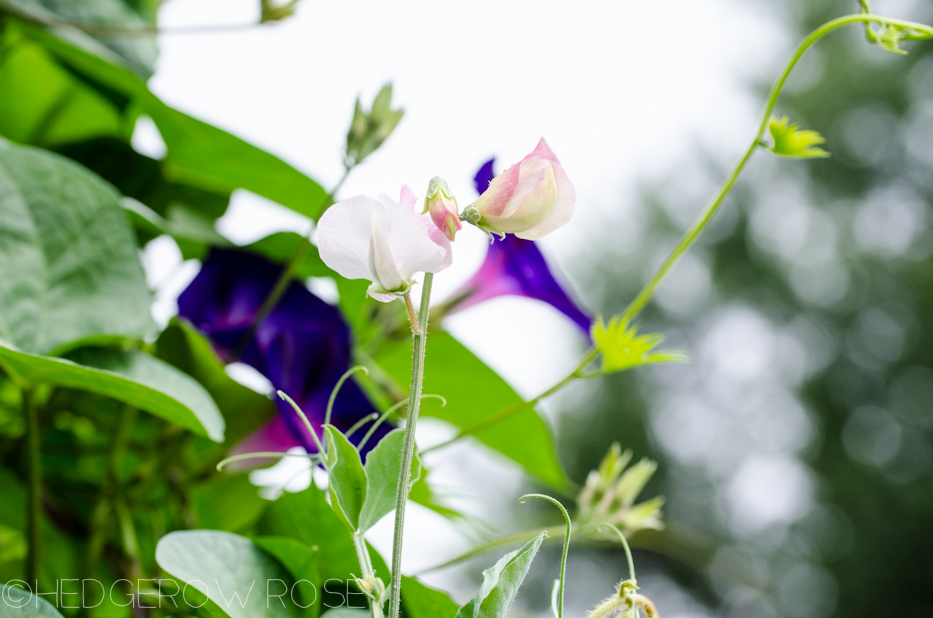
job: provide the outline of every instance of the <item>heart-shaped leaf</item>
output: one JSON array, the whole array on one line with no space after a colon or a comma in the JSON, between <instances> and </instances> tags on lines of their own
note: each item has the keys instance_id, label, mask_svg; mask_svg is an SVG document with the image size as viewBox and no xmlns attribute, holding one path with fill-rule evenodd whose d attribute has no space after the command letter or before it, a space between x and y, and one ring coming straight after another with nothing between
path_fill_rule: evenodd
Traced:
<instances>
[{"instance_id":1,"label":"heart-shaped leaf","mask_svg":"<svg viewBox=\"0 0 933 618\"><path fill-rule=\"evenodd\" d=\"M93 174L62 157L34 148L13 145L0 138L0 273L0 337L26 352L44 354L72 346L77 341L110 337L142 339L151 334L155 327L150 311L150 298L128 221L115 190Z\"/></svg>"},{"instance_id":2,"label":"heart-shaped leaf","mask_svg":"<svg viewBox=\"0 0 933 618\"><path fill-rule=\"evenodd\" d=\"M22 589L4 585L0 585L0 618L62 618L61 614L47 601Z\"/></svg>"},{"instance_id":3,"label":"heart-shaped leaf","mask_svg":"<svg viewBox=\"0 0 933 618\"><path fill-rule=\"evenodd\" d=\"M300 613L288 593L282 594L283 588L290 591L293 579L278 562L257 547L247 538L226 532L195 530L170 533L161 539L156 548L156 560L161 568L188 586L186 599L192 599L194 606L203 601L211 614L236 618L296 618ZM194 601L195 590L204 595L205 599Z\"/></svg>"}]
</instances>

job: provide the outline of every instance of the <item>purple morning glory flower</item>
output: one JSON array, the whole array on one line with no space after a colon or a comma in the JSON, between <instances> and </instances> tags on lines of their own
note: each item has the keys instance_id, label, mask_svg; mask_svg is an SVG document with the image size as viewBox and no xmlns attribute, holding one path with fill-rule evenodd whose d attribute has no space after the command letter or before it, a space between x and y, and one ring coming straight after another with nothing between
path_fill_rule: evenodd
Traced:
<instances>
[{"instance_id":1,"label":"purple morning glory flower","mask_svg":"<svg viewBox=\"0 0 933 618\"><path fill-rule=\"evenodd\" d=\"M278 304L258 327L239 359L265 376L277 390L281 390L293 398L317 429L324 421L328 399L338 380L349 368L351 360L350 330L338 310L315 296L298 282L293 281ZM282 267L250 252L227 249L213 249L196 277L178 299L179 313L210 338L221 358L227 359L239 343L280 274ZM267 450L282 451L294 446L302 446L311 453L317 450L303 422L287 403L276 398L280 414L272 422L244 440L235 450L239 452ZM376 409L352 378L344 383L335 401L331 423L344 431ZM374 446L390 428L384 424L368 443ZM365 433L365 426L352 436L358 441Z\"/></svg>"},{"instance_id":2,"label":"purple morning glory flower","mask_svg":"<svg viewBox=\"0 0 933 618\"><path fill-rule=\"evenodd\" d=\"M555 278L543 256L534 241L521 239L509 233L502 241L496 238L489 248L485 259L479 270L452 297L450 313L462 310L493 298L506 295L522 296L546 302L569 318L588 336L593 317L581 309ZM482 165L474 178L475 188L482 195L494 177L494 157Z\"/></svg>"}]
</instances>

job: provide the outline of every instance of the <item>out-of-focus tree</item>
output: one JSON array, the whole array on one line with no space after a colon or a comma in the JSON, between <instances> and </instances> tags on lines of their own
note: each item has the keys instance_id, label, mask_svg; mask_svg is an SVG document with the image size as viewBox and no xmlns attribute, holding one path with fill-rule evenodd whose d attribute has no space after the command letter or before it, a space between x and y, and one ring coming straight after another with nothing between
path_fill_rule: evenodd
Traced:
<instances>
[{"instance_id":1,"label":"out-of-focus tree","mask_svg":"<svg viewBox=\"0 0 933 618\"><path fill-rule=\"evenodd\" d=\"M833 34L808 53L778 104L778 113L824 134L831 158L804 162L758 155L709 232L675 269L643 317L647 329L663 331L695 357L691 366L663 367L587 385L565 402L560 437L571 476L580 481L614 439L662 462L652 492L666 495L670 528L662 537L670 557L657 564L653 576L641 567L639 579L679 580L659 604L667 615L685 613L816 618L884 613L920 617L933 611L933 483L931 479L933 412L933 173L933 51L928 44L905 44L906 58L867 44L861 27ZM609 314L628 302L726 174L718 164L694 155L663 183L644 187L640 204L626 204L609 240L590 242L572 272L588 282L579 289L604 291L591 305ZM831 18L858 10L856 2L799 2L772 7L786 15L792 41ZM930 3L879 2L874 11L923 22L933 19ZM773 76L759 74L761 92Z\"/></svg>"}]
</instances>

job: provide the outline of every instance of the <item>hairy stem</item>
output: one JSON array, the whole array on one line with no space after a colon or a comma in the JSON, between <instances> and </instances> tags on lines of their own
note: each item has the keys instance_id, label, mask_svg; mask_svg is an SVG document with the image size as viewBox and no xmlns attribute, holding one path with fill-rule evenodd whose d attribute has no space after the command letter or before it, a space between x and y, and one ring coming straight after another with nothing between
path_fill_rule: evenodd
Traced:
<instances>
[{"instance_id":1,"label":"hairy stem","mask_svg":"<svg viewBox=\"0 0 933 618\"><path fill-rule=\"evenodd\" d=\"M747 149L725 180L719 191L684 235L668 257L622 314L622 319L631 319L641 311L650 299L657 286L683 253L691 246L713 217L733 187L740 174L755 151L761 144L762 137L767 127L778 98L787 79L799 60L810 46L829 33L843 26L854 23L880 23L915 29L933 36L933 30L928 26L900 20L891 19L866 13L845 16L828 22L815 30L800 43L770 92L759 127Z\"/></svg>"},{"instance_id":2,"label":"hairy stem","mask_svg":"<svg viewBox=\"0 0 933 618\"><path fill-rule=\"evenodd\" d=\"M292 254L287 264L280 274L273 287L262 303L259 310L252 320L247 330L240 339L227 360L228 363L237 361L244 352L255 334L257 328L275 308L287 290L298 264L304 257L311 245L309 232L301 241ZM349 165L340 179L333 189L325 196L316 214L318 218L323 210L333 203L333 198L345 182L353 167Z\"/></svg>"},{"instance_id":3,"label":"hairy stem","mask_svg":"<svg viewBox=\"0 0 933 618\"><path fill-rule=\"evenodd\" d=\"M415 433L422 396L425 350L428 331L429 303L433 277L433 273L425 273L422 289L422 295L418 319L418 330L413 329L413 354L412 373L400 471L397 489L390 592L390 618L398 618L400 609L401 563L404 528L405 511L410 489L411 468L414 456L415 442Z\"/></svg>"},{"instance_id":4,"label":"hairy stem","mask_svg":"<svg viewBox=\"0 0 933 618\"><path fill-rule=\"evenodd\" d=\"M371 560L366 542L361 532L357 531L352 536L357 556L361 569L362 580L364 584L373 585L376 579L376 575ZM383 618L383 607L381 601L370 599L370 609L372 618Z\"/></svg>"},{"instance_id":5,"label":"hairy stem","mask_svg":"<svg viewBox=\"0 0 933 618\"><path fill-rule=\"evenodd\" d=\"M35 404L32 391L25 388L22 392L22 404L27 426L28 491L26 527L28 546L28 550L26 562L26 578L29 586L34 586L38 590L37 580L39 572L41 548L41 521L42 517L41 494L42 475L41 470L41 440L38 410Z\"/></svg>"}]
</instances>

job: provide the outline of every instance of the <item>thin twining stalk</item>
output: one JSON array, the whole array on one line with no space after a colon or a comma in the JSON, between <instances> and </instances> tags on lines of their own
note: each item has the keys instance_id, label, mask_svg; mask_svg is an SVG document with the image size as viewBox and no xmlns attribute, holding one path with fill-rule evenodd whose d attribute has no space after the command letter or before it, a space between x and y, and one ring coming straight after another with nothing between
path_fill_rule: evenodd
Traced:
<instances>
[{"instance_id":1,"label":"thin twining stalk","mask_svg":"<svg viewBox=\"0 0 933 618\"><path fill-rule=\"evenodd\" d=\"M868 13L844 16L826 23L815 30L799 45L771 90L764 109L761 122L753 139L716 194L655 273L621 315L623 320L631 320L640 312L651 298L655 290L679 258L695 241L709 223L729 193L754 152L762 144L762 140L778 98L789 75L807 49L820 39L840 27L854 23L878 23L916 30L933 37L933 28L922 24L889 18ZM422 451L422 454L449 446L465 437L503 421L562 389L577 379L593 378L605 374L599 371L584 375L581 369L595 359L599 351L592 347L586 354L580 366L569 375L530 401L516 403L487 418L461 431L451 439Z\"/></svg>"},{"instance_id":2,"label":"thin twining stalk","mask_svg":"<svg viewBox=\"0 0 933 618\"><path fill-rule=\"evenodd\" d=\"M415 442L415 433L422 396L425 352L428 329L429 305L433 277L433 273L425 273L422 289L422 295L416 330L413 323L413 352L412 375L399 478L397 488L390 593L390 605L389 618L398 618L400 610L401 566L405 511L410 489L411 468L414 456Z\"/></svg>"},{"instance_id":3,"label":"thin twining stalk","mask_svg":"<svg viewBox=\"0 0 933 618\"><path fill-rule=\"evenodd\" d=\"M622 314L622 319L631 319L639 313L651 298L654 291L678 259L695 241L711 220L734 185L740 174L756 149L762 145L762 139L779 96L791 72L808 48L820 39L838 28L853 23L878 23L917 30L933 36L933 29L928 26L911 22L893 19L867 13L862 13L841 17L826 23L816 29L800 43L769 94L759 127L748 148L728 176L713 200L709 203L660 267Z\"/></svg>"}]
</instances>

